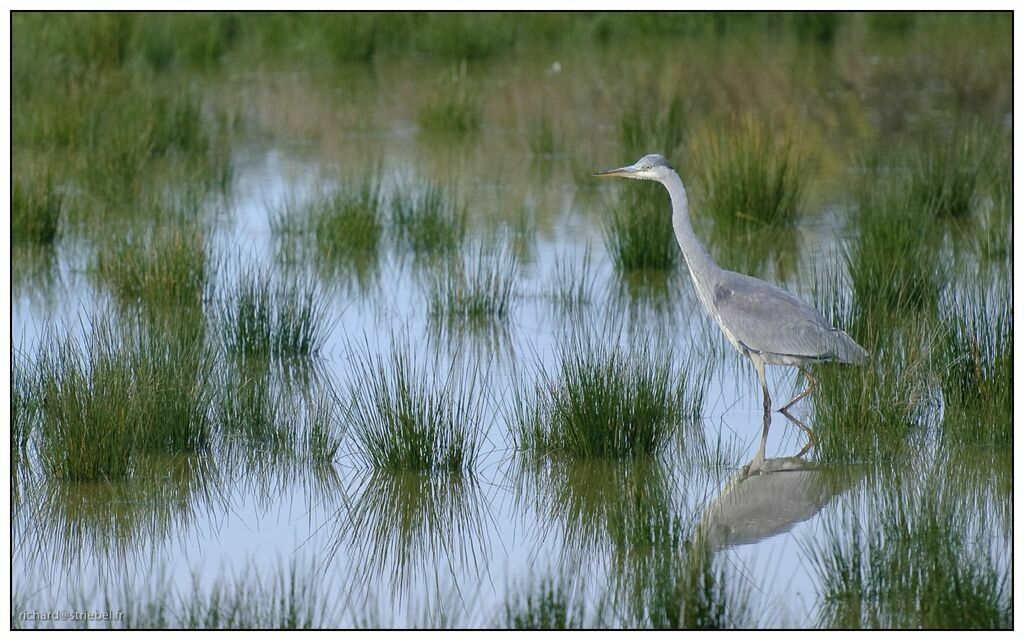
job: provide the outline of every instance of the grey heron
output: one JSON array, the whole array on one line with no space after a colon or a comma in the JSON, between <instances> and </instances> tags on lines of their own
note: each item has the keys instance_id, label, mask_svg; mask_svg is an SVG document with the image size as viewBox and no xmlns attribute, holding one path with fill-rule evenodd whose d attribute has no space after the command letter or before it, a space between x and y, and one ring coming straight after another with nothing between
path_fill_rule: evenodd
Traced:
<instances>
[{"instance_id":1,"label":"grey heron","mask_svg":"<svg viewBox=\"0 0 1024 641\"><path fill-rule=\"evenodd\" d=\"M780 409L785 410L812 392L818 383L806 370L809 365L826 361L859 364L866 363L868 352L843 331L835 328L814 308L787 291L757 278L723 269L716 264L694 232L689 219L688 200L681 178L661 154L648 154L632 165L594 173L595 176L612 176L660 182L669 192L672 206L672 224L700 302L717 323L731 345L754 364L763 392L764 412L769 412L771 405L765 374L765 364L797 366L808 380L808 387Z\"/></svg>"}]
</instances>

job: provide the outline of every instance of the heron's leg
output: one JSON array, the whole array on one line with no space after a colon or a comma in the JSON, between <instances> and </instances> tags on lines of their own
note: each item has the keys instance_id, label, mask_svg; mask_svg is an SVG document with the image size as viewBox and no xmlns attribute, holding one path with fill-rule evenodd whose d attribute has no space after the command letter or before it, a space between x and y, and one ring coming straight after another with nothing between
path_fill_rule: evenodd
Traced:
<instances>
[{"instance_id":1,"label":"heron's leg","mask_svg":"<svg viewBox=\"0 0 1024 641\"><path fill-rule=\"evenodd\" d=\"M761 384L763 392L763 406L765 414L770 412L771 403L766 380L765 371L765 362L759 357L751 354L751 359L757 372L759 380Z\"/></svg>"},{"instance_id":2,"label":"heron's leg","mask_svg":"<svg viewBox=\"0 0 1024 641\"><path fill-rule=\"evenodd\" d=\"M802 392L796 396L783 406L780 411L784 412L797 402L807 396L817 387L818 383L803 366L798 368L808 380L808 387Z\"/></svg>"}]
</instances>

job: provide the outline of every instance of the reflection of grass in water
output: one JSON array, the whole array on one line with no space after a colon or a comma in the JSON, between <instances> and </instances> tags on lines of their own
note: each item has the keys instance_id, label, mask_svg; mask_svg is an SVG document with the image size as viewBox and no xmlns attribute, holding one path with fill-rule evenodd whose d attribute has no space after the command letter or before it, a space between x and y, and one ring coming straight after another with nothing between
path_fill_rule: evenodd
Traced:
<instances>
[{"instance_id":1,"label":"reflection of grass in water","mask_svg":"<svg viewBox=\"0 0 1024 641\"><path fill-rule=\"evenodd\" d=\"M399 245L412 251L415 256L422 258L456 254L461 247L465 237L466 220L465 209L455 199L450 190L437 183L428 182L421 187L408 185L392 197L392 228Z\"/></svg>"},{"instance_id":2,"label":"reflection of grass in water","mask_svg":"<svg viewBox=\"0 0 1024 641\"><path fill-rule=\"evenodd\" d=\"M550 579L539 581L533 588L506 597L503 614L495 626L499 628L521 630L555 630L580 629L585 627L583 603L577 599L572 600L565 586Z\"/></svg>"},{"instance_id":3,"label":"reflection of grass in water","mask_svg":"<svg viewBox=\"0 0 1024 641\"><path fill-rule=\"evenodd\" d=\"M359 357L355 370L350 420L355 431L357 450L366 464L380 470L459 473L472 470L476 463L479 436L475 406L471 394L457 390L452 380L428 375L422 366L417 366L408 346L394 346L388 358L366 354Z\"/></svg>"},{"instance_id":4,"label":"reflection of grass in water","mask_svg":"<svg viewBox=\"0 0 1024 641\"><path fill-rule=\"evenodd\" d=\"M209 588L203 588L200 575L194 575L191 586L173 589L167 579L155 581L147 577L148 585L136 586L126 579L119 590L113 592L104 586L102 598L110 611L125 611L124 622L104 622L110 627L133 629L318 629L336 625L337 608L328 599L329 595L314 562L300 564L293 560L289 565L279 563L277 569L268 572L248 569L244 572L218 576Z\"/></svg>"},{"instance_id":5,"label":"reflection of grass in water","mask_svg":"<svg viewBox=\"0 0 1024 641\"><path fill-rule=\"evenodd\" d=\"M846 628L1007 628L1012 625L1009 577L999 569L991 547L964 526L975 521L958 509L941 484L947 475L939 465L921 476L901 483L886 477L886 488L866 498L872 516L871 522L861 522L858 508L844 513L844 517L826 523L826 539L812 544L811 556L823 588L822 605L819 614L823 626Z\"/></svg>"},{"instance_id":6,"label":"reflection of grass in water","mask_svg":"<svg viewBox=\"0 0 1024 641\"><path fill-rule=\"evenodd\" d=\"M209 444L209 363L199 335L177 336L172 340L137 329L119 328L109 321L100 318L82 346L69 337L52 339L39 355L40 451L44 466L52 476L76 482L126 478L132 474L136 452L191 452L203 450Z\"/></svg>"},{"instance_id":7,"label":"reflection of grass in water","mask_svg":"<svg viewBox=\"0 0 1024 641\"><path fill-rule=\"evenodd\" d=\"M350 539L361 552L353 579L360 585L388 571L395 581L391 589L397 592L412 579L415 572L423 572L429 581L440 564L453 568L466 563L478 563L484 551L478 549L482 542L479 485L472 474L433 475L417 471L393 471L375 470L367 481L353 509L351 526L345 532L345 538ZM335 546L341 546L344 541L339 539Z\"/></svg>"},{"instance_id":8,"label":"reflection of grass in water","mask_svg":"<svg viewBox=\"0 0 1024 641\"><path fill-rule=\"evenodd\" d=\"M151 307L167 309L185 307L198 307L201 303L210 273L207 255L207 245L201 231L183 221L182 225L165 227L154 233L141 236L135 235L99 250L94 263L94 274L104 283L108 285L119 302L126 305L141 304Z\"/></svg>"},{"instance_id":9,"label":"reflection of grass in water","mask_svg":"<svg viewBox=\"0 0 1024 641\"><path fill-rule=\"evenodd\" d=\"M774 135L768 126L747 117L735 126L709 136L703 179L705 196L702 210L714 220L716 226L749 234L766 228L787 226L795 223L799 214L800 195L803 188L799 159L793 150L793 145L789 138Z\"/></svg>"},{"instance_id":10,"label":"reflection of grass in water","mask_svg":"<svg viewBox=\"0 0 1024 641\"><path fill-rule=\"evenodd\" d=\"M54 554L68 563L93 554L125 553L143 544L166 540L176 528L188 527L203 516L199 510L210 507L217 471L207 458L189 455L152 455L138 458L135 473L131 480L80 484L48 483L34 490L33 498L38 499L43 507L36 534L41 542L38 548L40 554Z\"/></svg>"},{"instance_id":11,"label":"reflection of grass in water","mask_svg":"<svg viewBox=\"0 0 1024 641\"><path fill-rule=\"evenodd\" d=\"M607 607L619 618L617 625L646 628L697 628L742 626L743 601L727 590L723 571L712 566L710 557L695 544L674 503L670 477L664 464L659 459L640 459L628 462L598 459L583 461L557 460L549 462L523 461L521 481L534 484L541 511L550 514L566 538L566 547L582 561L609 552L611 556L609 571L611 578L604 604L597 613L598 618L608 617Z\"/></svg>"},{"instance_id":12,"label":"reflection of grass in water","mask_svg":"<svg viewBox=\"0 0 1024 641\"><path fill-rule=\"evenodd\" d=\"M517 265L510 251L505 248L491 249L480 246L474 255L450 261L434 278L428 296L431 316L442 324L460 324L479 325L508 320L516 294L517 276Z\"/></svg>"},{"instance_id":13,"label":"reflection of grass in water","mask_svg":"<svg viewBox=\"0 0 1024 641\"><path fill-rule=\"evenodd\" d=\"M949 309L944 320L938 347L939 371L943 396L943 435L954 442L1009 447L1012 443L1013 371L1013 322L1009 302L998 295L993 296L983 291L973 291L966 295L951 297Z\"/></svg>"},{"instance_id":14,"label":"reflection of grass in water","mask_svg":"<svg viewBox=\"0 0 1024 641\"><path fill-rule=\"evenodd\" d=\"M604 226L605 243L617 269L621 272L640 270L671 270L679 264L681 257L671 222L671 207L666 193L661 185L626 181L620 196Z\"/></svg>"},{"instance_id":15,"label":"reflection of grass in water","mask_svg":"<svg viewBox=\"0 0 1024 641\"><path fill-rule=\"evenodd\" d=\"M221 305L220 316L224 344L228 352L237 356L266 358L309 357L318 353L326 339L326 306L323 295L311 280L296 280L274 283L272 275L254 268L243 273L235 289L228 293Z\"/></svg>"},{"instance_id":16,"label":"reflection of grass in water","mask_svg":"<svg viewBox=\"0 0 1024 641\"><path fill-rule=\"evenodd\" d=\"M515 437L519 448L539 453L564 454L576 457L609 457L626 459L657 453L686 420L698 417L703 407L706 377L691 371L673 373L669 354L646 343L626 354L613 347L598 345L591 339L575 337L564 348L559 372L554 378L547 374L537 389L534 408L527 407L527 399L521 397L517 405L518 429Z\"/></svg>"},{"instance_id":17,"label":"reflection of grass in water","mask_svg":"<svg viewBox=\"0 0 1024 641\"><path fill-rule=\"evenodd\" d=\"M59 237L61 212L64 198L55 185L52 177L47 175L41 176L32 175L26 178L16 175L12 183L11 202L11 240L15 243L30 243L42 245L52 245Z\"/></svg>"}]
</instances>

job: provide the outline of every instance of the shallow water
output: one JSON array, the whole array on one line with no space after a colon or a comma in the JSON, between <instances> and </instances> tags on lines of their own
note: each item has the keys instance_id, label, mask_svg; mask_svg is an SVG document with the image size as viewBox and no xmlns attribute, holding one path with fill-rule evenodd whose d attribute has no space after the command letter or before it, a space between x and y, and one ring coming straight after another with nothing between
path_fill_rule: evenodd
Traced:
<instances>
[{"instance_id":1,"label":"shallow water","mask_svg":"<svg viewBox=\"0 0 1024 641\"><path fill-rule=\"evenodd\" d=\"M808 466L737 480L757 452L762 431L761 398L752 367L730 348L701 310L684 267L665 281L663 291L623 288L603 244L602 228L620 184L588 185L585 172L632 162L618 151L616 103L630 91L633 70L642 69L655 85L691 82L699 122L705 122L700 86L713 72L698 69L690 45L680 44L665 52L679 67L657 71L645 50L621 53L572 51L520 56L470 69L468 77L485 102L481 133L458 139L419 134L414 110L451 69L430 63L398 61L336 72L256 70L203 80L208 102L239 114L247 125L233 146L234 183L228 202L209 203L217 287L229 283L242 266L256 263L281 270L270 226L269 206L324 182L356 180L380 167L387 189L429 177L454 186L469 214L469 247L497 234L503 243L526 246L518 256L517 290L510 318L495 331L440 331L431 323L422 269L388 242L369 285L317 276L327 299L331 332L311 377L346 397L359 349L386 354L395 341L409 344L417 360L473 386L480 413L481 455L476 473L457 480L373 472L361 463L348 432L334 466L323 470L306 461L157 460L153 482L56 488L38 480L25 483L14 506L12 577L15 601L22 610L104 609L104 592L113 608L126 596L208 587L225 577L255 572L268 577L293 563L321 583L336 611L334 626L495 625L509 594L547 576L563 577L593 605L615 584L623 554L607 512L628 491L643 492L643 508L693 525L710 518L742 540L717 551L728 585L747 596L749 615L739 626L811 626L817 621L821 588L807 548L824 539L823 521L855 510L870 522L868 496L885 486L884 473L816 466L813 448L802 457ZM672 348L676 364L709 363L710 377L702 418L645 468L639 465L545 463L535 470L513 446L514 389L532 387L540 371L555 371L563 336L580 329L627 348L634 336L649 336ZM784 119L801 120L802 145L814 149L804 215L783 250L758 274L810 299L815 277L839 264L847 197L843 188L849 151L886 136L886 127L942 127L948 89L926 83L910 90L919 120L893 125L885 96L861 77L860 58L779 48L763 50L763 67L744 66L728 51L718 71L731 70ZM67 328L78 334L107 303L108 294L86 275L88 244L71 237L59 246L56 278L42 285L15 287L11 300L15 348L31 354L50 328ZM572 314L551 299L557 264L581 267L589 250L594 299ZM807 442L799 425L775 413L764 449L769 462L798 454ZM556 155L536 159L527 146L532 116L546 112L566 142ZM769 381L775 406L799 390L794 371L770 367ZM704 99L743 102L754 99L723 80ZM1009 550L1010 532L996 527L988 532L995 550ZM795 408L797 417L809 422L813 397ZM697 233L708 238L695 187ZM676 160L685 179L696 173L685 156ZM990 512L979 511L970 531L982 527ZM979 492L979 501L995 513L992 495ZM1009 554L1001 553L999 572L1009 574ZM846 91L834 76L864 86ZM516 236L523 215L531 234ZM801 71L786 70L806 55ZM561 73L545 74L557 58Z\"/></svg>"}]
</instances>

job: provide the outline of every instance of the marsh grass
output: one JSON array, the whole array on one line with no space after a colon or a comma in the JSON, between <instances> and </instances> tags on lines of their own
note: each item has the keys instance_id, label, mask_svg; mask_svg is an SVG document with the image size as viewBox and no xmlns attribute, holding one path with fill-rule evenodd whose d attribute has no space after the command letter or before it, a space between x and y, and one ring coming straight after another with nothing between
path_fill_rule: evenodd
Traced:
<instances>
[{"instance_id":1,"label":"marsh grass","mask_svg":"<svg viewBox=\"0 0 1024 641\"><path fill-rule=\"evenodd\" d=\"M395 472L446 473L458 474L472 472L476 466L479 444L479 418L471 390L460 390L453 379L430 374L415 362L408 346L394 345L389 356L377 356L367 353L360 356L353 369L352 393L349 421L353 429L358 453L366 465L376 469Z\"/></svg>"},{"instance_id":2,"label":"marsh grass","mask_svg":"<svg viewBox=\"0 0 1024 641\"><path fill-rule=\"evenodd\" d=\"M641 85L634 93L633 103L619 115L619 134L620 146L624 155L631 162L648 153L661 153L670 159L680 147L686 132L685 107L682 97L678 94L667 97L655 87Z\"/></svg>"},{"instance_id":3,"label":"marsh grass","mask_svg":"<svg viewBox=\"0 0 1024 641\"><path fill-rule=\"evenodd\" d=\"M314 564L303 567L294 561L287 565L280 562L275 570L261 572L252 570L217 577L209 588L203 588L199 576L195 575L190 586L174 589L166 579L149 586L133 586L127 581L119 594L104 590L103 601L111 611L121 610L125 612L123 629L314 629L336 625L336 611L328 600L328 593ZM109 627L117 627L115 622L107 622Z\"/></svg>"},{"instance_id":4,"label":"marsh grass","mask_svg":"<svg viewBox=\"0 0 1024 641\"><path fill-rule=\"evenodd\" d=\"M496 626L503 629L522 630L558 630L581 629L585 627L584 605L581 600L571 598L565 586L550 579L540 581L531 589L507 596L503 613Z\"/></svg>"},{"instance_id":5,"label":"marsh grass","mask_svg":"<svg viewBox=\"0 0 1024 641\"><path fill-rule=\"evenodd\" d=\"M433 275L428 295L428 303L432 320L443 325L482 326L508 320L517 295L518 266L511 252L505 246L489 247L482 244L465 258L457 258Z\"/></svg>"},{"instance_id":6,"label":"marsh grass","mask_svg":"<svg viewBox=\"0 0 1024 641\"><path fill-rule=\"evenodd\" d=\"M234 289L227 294L221 304L220 317L223 344L229 354L245 358L269 358L278 359L316 356L323 346L328 332L325 296L311 279L294 278L276 281L270 273L251 267L241 275Z\"/></svg>"},{"instance_id":7,"label":"marsh grass","mask_svg":"<svg viewBox=\"0 0 1024 641\"><path fill-rule=\"evenodd\" d=\"M941 231L932 215L912 200L905 178L883 176L888 161L883 158L865 158L866 172L855 188L856 211L852 218L854 238L847 253L846 261L860 318L877 318L911 312L934 309L947 276L940 260Z\"/></svg>"},{"instance_id":8,"label":"marsh grass","mask_svg":"<svg viewBox=\"0 0 1024 641\"><path fill-rule=\"evenodd\" d=\"M912 205L922 210L926 215L943 218L962 218L972 215L984 180L984 160L989 153L983 134L975 127L961 127L946 140L933 139L913 151L909 158L909 197Z\"/></svg>"},{"instance_id":9,"label":"marsh grass","mask_svg":"<svg viewBox=\"0 0 1024 641\"><path fill-rule=\"evenodd\" d=\"M453 72L447 80L443 82L444 88L439 90L418 107L416 117L419 127L424 133L436 135L463 136L476 133L481 129L482 107L479 99L469 91L465 62Z\"/></svg>"},{"instance_id":10,"label":"marsh grass","mask_svg":"<svg viewBox=\"0 0 1024 641\"><path fill-rule=\"evenodd\" d=\"M61 217L64 198L53 177L48 175L26 177L16 176L12 182L11 203L11 242L51 246L56 242L60 235Z\"/></svg>"},{"instance_id":11,"label":"marsh grass","mask_svg":"<svg viewBox=\"0 0 1024 641\"><path fill-rule=\"evenodd\" d=\"M959 444L1010 447L1013 439L1012 419L1013 399L1012 371L1013 367L1013 322L1009 303L1000 296L981 291L975 291L964 295L952 297L943 323L937 351L943 400L943 432L947 439Z\"/></svg>"},{"instance_id":12,"label":"marsh grass","mask_svg":"<svg viewBox=\"0 0 1024 641\"><path fill-rule=\"evenodd\" d=\"M83 345L68 337L51 339L38 360L40 456L49 474L58 479L72 481L119 480L130 476L135 466L135 455L148 452L202 452L210 443L210 367L200 337L180 337L170 341L136 328L121 328L108 321L99 321Z\"/></svg>"},{"instance_id":13,"label":"marsh grass","mask_svg":"<svg viewBox=\"0 0 1024 641\"><path fill-rule=\"evenodd\" d=\"M383 212L380 191L380 180L376 177L369 177L358 185L343 186L332 190L323 190L310 198L300 225L308 225L315 237L317 262L332 270L339 267L354 270L360 275L378 264L383 225ZM282 231L282 227L278 226L276 231Z\"/></svg>"},{"instance_id":14,"label":"marsh grass","mask_svg":"<svg viewBox=\"0 0 1024 641\"><path fill-rule=\"evenodd\" d=\"M569 261L566 257L557 257L555 262L553 278L549 287L548 296L558 308L571 312L594 302L596 298L597 275L593 268L591 250L589 244L578 266Z\"/></svg>"},{"instance_id":15,"label":"marsh grass","mask_svg":"<svg viewBox=\"0 0 1024 641\"><path fill-rule=\"evenodd\" d=\"M791 139L784 134L780 137L767 125L748 117L728 129L722 128L708 135L702 180L704 191L702 211L714 220L716 227L747 235L767 228L774 228L793 225L799 217L801 195L804 188L801 161Z\"/></svg>"},{"instance_id":16,"label":"marsh grass","mask_svg":"<svg viewBox=\"0 0 1024 641\"><path fill-rule=\"evenodd\" d=\"M168 310L184 307L197 308L201 305L212 270L208 260L208 244L201 230L193 224L183 222L177 225L166 225L151 233L135 233L120 242L111 242L108 246L99 248L93 263L93 273L110 288L116 300L125 305L141 305Z\"/></svg>"},{"instance_id":17,"label":"marsh grass","mask_svg":"<svg viewBox=\"0 0 1024 641\"><path fill-rule=\"evenodd\" d=\"M561 363L557 375L543 374L532 403L525 395L517 400L518 424L515 439L518 448L541 454L567 455L572 457L629 459L656 454L683 425L684 421L697 419L703 408L707 377L690 370L673 372L668 352L645 343L626 353L612 346L602 346L587 338L573 337L562 349Z\"/></svg>"},{"instance_id":18,"label":"marsh grass","mask_svg":"<svg viewBox=\"0 0 1024 641\"><path fill-rule=\"evenodd\" d=\"M546 113L542 113L539 117L532 121L529 127L528 141L531 154L536 158L550 157L560 152L564 146L563 136L556 132L550 116Z\"/></svg>"},{"instance_id":19,"label":"marsh grass","mask_svg":"<svg viewBox=\"0 0 1024 641\"><path fill-rule=\"evenodd\" d=\"M644 270L667 271L676 268L680 262L681 255L671 223L671 206L666 193L660 185L648 183L633 184L632 180L623 185L619 197L604 228L605 245L619 273Z\"/></svg>"},{"instance_id":20,"label":"marsh grass","mask_svg":"<svg viewBox=\"0 0 1024 641\"><path fill-rule=\"evenodd\" d=\"M466 235L466 212L464 206L456 200L452 190L438 183L427 182L422 185L409 184L392 197L391 226L398 246L411 252L419 259L455 255L462 246Z\"/></svg>"},{"instance_id":21,"label":"marsh grass","mask_svg":"<svg viewBox=\"0 0 1024 641\"><path fill-rule=\"evenodd\" d=\"M822 626L847 628L1002 629L1012 626L1011 590L1008 576L1000 571L992 551L963 527L968 522L941 488L931 487L940 476L929 472L917 488L898 485L877 493L870 523L863 522L854 510L834 523L826 523L826 538L811 546L811 559L823 587L819 615Z\"/></svg>"}]
</instances>

